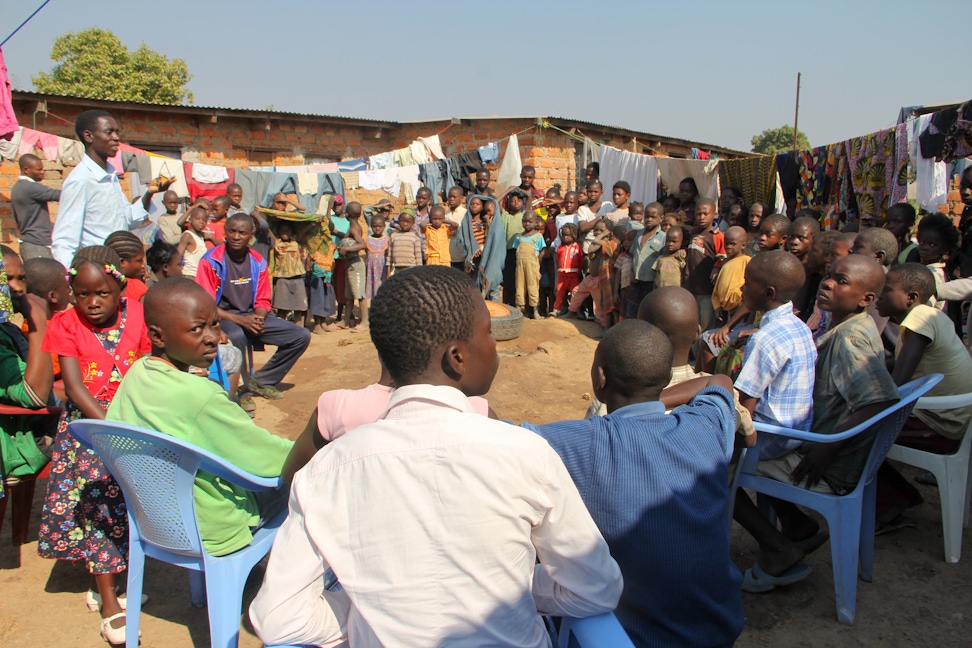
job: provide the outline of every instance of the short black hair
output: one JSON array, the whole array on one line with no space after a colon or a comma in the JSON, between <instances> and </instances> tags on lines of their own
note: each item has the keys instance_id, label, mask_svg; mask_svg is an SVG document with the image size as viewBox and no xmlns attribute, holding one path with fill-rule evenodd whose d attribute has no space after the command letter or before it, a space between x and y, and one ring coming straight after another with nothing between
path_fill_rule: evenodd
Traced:
<instances>
[{"instance_id":1,"label":"short black hair","mask_svg":"<svg viewBox=\"0 0 972 648\"><path fill-rule=\"evenodd\" d=\"M737 187L731 186L727 186L722 188L721 196L726 193L731 192L737 199L741 199L743 196L742 192Z\"/></svg>"},{"instance_id":2,"label":"short black hair","mask_svg":"<svg viewBox=\"0 0 972 648\"><path fill-rule=\"evenodd\" d=\"M20 157L19 164L19 168L22 170L26 169L28 166L36 162L43 162L39 157L29 153L27 153Z\"/></svg>"},{"instance_id":3,"label":"short black hair","mask_svg":"<svg viewBox=\"0 0 972 648\"><path fill-rule=\"evenodd\" d=\"M796 218L803 218L801 217L809 218L815 220L819 223L819 222L823 215L821 211L815 209L807 208L802 208L795 211Z\"/></svg>"},{"instance_id":4,"label":"short black hair","mask_svg":"<svg viewBox=\"0 0 972 648\"><path fill-rule=\"evenodd\" d=\"M424 192L428 193L431 198L433 192L430 188L423 186L417 190L416 195L416 196L420 193Z\"/></svg>"},{"instance_id":5,"label":"short black hair","mask_svg":"<svg viewBox=\"0 0 972 648\"><path fill-rule=\"evenodd\" d=\"M899 215L903 217L909 228L913 226L917 219L917 213L914 207L908 203L896 203L888 208L886 212L886 220L890 220L893 215Z\"/></svg>"},{"instance_id":6,"label":"short black hair","mask_svg":"<svg viewBox=\"0 0 972 648\"><path fill-rule=\"evenodd\" d=\"M953 252L957 249L960 237L958 229L953 224L951 218L943 214L937 213L925 215L918 224L917 233L919 237L923 231L933 231L938 233L941 237L946 253Z\"/></svg>"},{"instance_id":7,"label":"short black hair","mask_svg":"<svg viewBox=\"0 0 972 648\"><path fill-rule=\"evenodd\" d=\"M906 291L918 293L919 303L927 302L931 297L935 296L937 288L935 276L928 267L920 263L901 263L888 271L889 276L893 273L898 281Z\"/></svg>"},{"instance_id":8,"label":"short black hair","mask_svg":"<svg viewBox=\"0 0 972 648\"><path fill-rule=\"evenodd\" d=\"M168 243L160 238L155 240L146 252L146 263L153 272L157 272L164 266L168 264L177 253L177 247Z\"/></svg>"},{"instance_id":9,"label":"short black hair","mask_svg":"<svg viewBox=\"0 0 972 648\"><path fill-rule=\"evenodd\" d=\"M194 297L214 302L213 298L204 288L188 277L168 277L152 285L143 299L144 316L146 325L164 326L172 313L182 311L175 303L178 299Z\"/></svg>"},{"instance_id":10,"label":"short black hair","mask_svg":"<svg viewBox=\"0 0 972 648\"><path fill-rule=\"evenodd\" d=\"M791 221L785 216L781 214L771 214L763 217L760 223L760 228L767 224L770 224L774 230L778 232L785 237L789 236L791 225Z\"/></svg>"},{"instance_id":11,"label":"short black hair","mask_svg":"<svg viewBox=\"0 0 972 648\"><path fill-rule=\"evenodd\" d=\"M394 274L383 283L372 301L369 317L370 334L379 356L397 385L407 384L427 371L435 349L446 342L468 341L472 337L477 301L476 288L466 274L454 268L443 266L418 266Z\"/></svg>"},{"instance_id":12,"label":"short black hair","mask_svg":"<svg viewBox=\"0 0 972 648\"><path fill-rule=\"evenodd\" d=\"M238 190L242 191L242 187L240 184L233 182L235 183L231 183L226 186L226 190L227 194L231 191L235 189L240 189Z\"/></svg>"},{"instance_id":13,"label":"short black hair","mask_svg":"<svg viewBox=\"0 0 972 648\"><path fill-rule=\"evenodd\" d=\"M640 395L655 399L671 380L671 369L674 350L671 342L661 329L639 319L626 319L611 327L605 332L595 352L596 361L604 371L606 383L605 390L629 398Z\"/></svg>"},{"instance_id":14,"label":"short black hair","mask_svg":"<svg viewBox=\"0 0 972 648\"><path fill-rule=\"evenodd\" d=\"M806 281L806 274L802 262L792 253L780 249L762 252L751 259L747 267L747 273L751 273L762 283L775 289L776 299L782 302L791 301Z\"/></svg>"},{"instance_id":15,"label":"short black hair","mask_svg":"<svg viewBox=\"0 0 972 648\"><path fill-rule=\"evenodd\" d=\"M136 258L145 252L144 244L139 237L129 231L120 230L112 233L106 239L104 244L114 250L122 260L127 260Z\"/></svg>"},{"instance_id":16,"label":"short black hair","mask_svg":"<svg viewBox=\"0 0 972 648\"><path fill-rule=\"evenodd\" d=\"M791 229L798 227L808 227L812 236L816 236L821 230L820 224L818 220L809 216L799 216L791 223L790 228ZM808 210L800 210L803 211L810 211Z\"/></svg>"},{"instance_id":17,"label":"short black hair","mask_svg":"<svg viewBox=\"0 0 972 648\"><path fill-rule=\"evenodd\" d=\"M238 221L246 221L254 231L257 229L257 224L255 220L251 215L244 212L237 212L226 218L225 228L229 228L231 223Z\"/></svg>"},{"instance_id":18,"label":"short black hair","mask_svg":"<svg viewBox=\"0 0 972 648\"><path fill-rule=\"evenodd\" d=\"M114 119L109 112L102 110L88 110L82 112L77 116L75 124L75 131L79 140L84 144L84 137L83 135L85 131L93 131L99 118L105 118Z\"/></svg>"},{"instance_id":19,"label":"short black hair","mask_svg":"<svg viewBox=\"0 0 972 648\"><path fill-rule=\"evenodd\" d=\"M631 191L631 188L629 183L620 179L619 181L615 182L612 189L616 189L620 188L630 195Z\"/></svg>"},{"instance_id":20,"label":"short black hair","mask_svg":"<svg viewBox=\"0 0 972 648\"><path fill-rule=\"evenodd\" d=\"M714 214L717 213L717 206L715 201L711 199L707 198L703 198L696 201L696 210L700 209L699 208L707 205L710 206Z\"/></svg>"},{"instance_id":21,"label":"short black hair","mask_svg":"<svg viewBox=\"0 0 972 648\"><path fill-rule=\"evenodd\" d=\"M647 294L639 306L637 318L659 328L667 336L674 346L689 348L698 337L699 321L698 304L691 292L684 288L673 286L669 286L656 289Z\"/></svg>"},{"instance_id":22,"label":"short black hair","mask_svg":"<svg viewBox=\"0 0 972 648\"><path fill-rule=\"evenodd\" d=\"M221 195L216 197L212 201L213 205L224 205L229 208L232 204L232 201L228 195Z\"/></svg>"},{"instance_id":23,"label":"short black hair","mask_svg":"<svg viewBox=\"0 0 972 648\"><path fill-rule=\"evenodd\" d=\"M17 251L10 247L5 245L0 245L0 255L5 256L13 256L20 257Z\"/></svg>"},{"instance_id":24,"label":"short black hair","mask_svg":"<svg viewBox=\"0 0 972 648\"><path fill-rule=\"evenodd\" d=\"M683 184L687 183L691 185L693 190L698 197L699 193L697 184L693 177L690 176L683 179L679 182L679 188Z\"/></svg>"},{"instance_id":25,"label":"short black hair","mask_svg":"<svg viewBox=\"0 0 972 648\"><path fill-rule=\"evenodd\" d=\"M593 161L586 166L585 169L592 169L599 175L600 170L600 166L599 162L595 161Z\"/></svg>"},{"instance_id":26,"label":"short black hair","mask_svg":"<svg viewBox=\"0 0 972 648\"><path fill-rule=\"evenodd\" d=\"M26 292L45 298L51 292L55 291L65 282L66 270L61 263L54 259L42 257L34 257L23 263L26 276Z\"/></svg>"},{"instance_id":27,"label":"short black hair","mask_svg":"<svg viewBox=\"0 0 972 648\"><path fill-rule=\"evenodd\" d=\"M531 172L536 173L535 167L531 165L523 165L521 169L521 174L525 173L526 172Z\"/></svg>"},{"instance_id":28,"label":"short black hair","mask_svg":"<svg viewBox=\"0 0 972 648\"><path fill-rule=\"evenodd\" d=\"M594 179L596 180L592 180L586 184L586 187L589 188L593 185L598 185L596 186L602 187L601 188L603 192L603 183L598 179Z\"/></svg>"},{"instance_id":29,"label":"short black hair","mask_svg":"<svg viewBox=\"0 0 972 648\"><path fill-rule=\"evenodd\" d=\"M884 257L882 263L886 266L896 259L898 252L898 243L894 234L890 230L874 227L864 229L858 234L855 239L865 242L877 252L884 252Z\"/></svg>"}]
</instances>

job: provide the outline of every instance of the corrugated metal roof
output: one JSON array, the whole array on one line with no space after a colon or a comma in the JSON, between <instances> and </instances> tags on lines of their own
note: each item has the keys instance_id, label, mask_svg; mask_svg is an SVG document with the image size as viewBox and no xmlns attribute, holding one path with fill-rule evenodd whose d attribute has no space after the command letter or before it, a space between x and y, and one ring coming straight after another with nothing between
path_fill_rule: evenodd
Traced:
<instances>
[{"instance_id":1,"label":"corrugated metal roof","mask_svg":"<svg viewBox=\"0 0 972 648\"><path fill-rule=\"evenodd\" d=\"M192 104L170 104L61 95L54 95L25 90L14 90L14 95L18 95L22 99L35 99L41 101L52 98L58 99L88 101L108 103L135 108L143 108L148 107L193 113L214 115L225 114L270 118L275 116L298 118L323 119L387 127L436 122L445 122L455 119L470 121L477 120L542 120L568 122L603 129L609 129L631 133L641 138L667 141L701 149L721 151L746 156L752 153L721 146L675 137L645 132L625 127L602 124L568 117L533 115L504 116L500 115L469 117L450 117L399 122L400 121L307 113L269 109L259 109L196 105Z\"/></svg>"},{"instance_id":2,"label":"corrugated metal roof","mask_svg":"<svg viewBox=\"0 0 972 648\"><path fill-rule=\"evenodd\" d=\"M329 119L371 123L378 125L401 125L396 121L365 118L284 111L274 109L242 108L211 106L204 106L193 104L172 104L110 99L69 95L55 95L15 89L13 95L23 95L19 98L33 98L40 100L52 98L68 100L85 100L137 107L147 107L167 109L179 109L194 112L203 113L207 112L214 113L258 114L270 116L275 115L294 117L304 117L320 119Z\"/></svg>"}]
</instances>

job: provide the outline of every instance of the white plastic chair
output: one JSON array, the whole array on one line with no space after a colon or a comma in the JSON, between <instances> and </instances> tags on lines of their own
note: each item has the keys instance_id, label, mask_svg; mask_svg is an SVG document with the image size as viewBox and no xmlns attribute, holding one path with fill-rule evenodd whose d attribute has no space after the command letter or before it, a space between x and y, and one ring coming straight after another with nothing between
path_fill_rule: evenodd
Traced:
<instances>
[{"instance_id":1,"label":"white plastic chair","mask_svg":"<svg viewBox=\"0 0 972 648\"><path fill-rule=\"evenodd\" d=\"M972 482L969 478L970 468L970 445L972 441L972 422L971 420L957 452L950 455L937 454L895 444L888 453L887 458L929 471L937 478L941 503L945 556L946 562L955 563L960 561L964 528L969 527L969 513L972 489ZM946 410L972 405L972 393L953 396L923 397L918 400L915 409L932 410Z\"/></svg>"}]
</instances>

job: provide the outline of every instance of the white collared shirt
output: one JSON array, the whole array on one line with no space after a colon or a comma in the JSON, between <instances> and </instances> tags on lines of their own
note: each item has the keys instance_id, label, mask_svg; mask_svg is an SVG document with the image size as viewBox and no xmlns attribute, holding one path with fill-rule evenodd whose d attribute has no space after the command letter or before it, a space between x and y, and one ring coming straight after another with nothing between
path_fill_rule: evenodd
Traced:
<instances>
[{"instance_id":1,"label":"white collared shirt","mask_svg":"<svg viewBox=\"0 0 972 648\"><path fill-rule=\"evenodd\" d=\"M109 234L119 230L129 231L133 224L144 219L148 215L140 200L133 204L129 203L122 190L114 169L109 162L105 171L85 153L79 164L63 182L59 207L52 234L52 252L54 257L66 267L70 267L75 252L82 247L102 245Z\"/></svg>"},{"instance_id":2,"label":"white collared shirt","mask_svg":"<svg viewBox=\"0 0 972 648\"><path fill-rule=\"evenodd\" d=\"M264 643L335 645L347 640L355 647L399 646L500 645L538 647L551 645L538 611L569 616L589 616L614 610L623 587L620 572L559 456L543 439L529 431L476 414L463 394L450 386L412 385L397 389L379 421L360 427L323 448L293 480L289 515L277 536L262 587L249 610L254 627ZM330 566L344 588L336 594L324 590L324 573Z\"/></svg>"}]
</instances>

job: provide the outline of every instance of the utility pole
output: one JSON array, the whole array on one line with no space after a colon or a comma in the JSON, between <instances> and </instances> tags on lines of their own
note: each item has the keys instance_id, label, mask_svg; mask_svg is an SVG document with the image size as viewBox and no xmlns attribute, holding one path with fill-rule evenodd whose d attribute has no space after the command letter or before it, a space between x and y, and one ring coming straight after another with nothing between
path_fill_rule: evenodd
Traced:
<instances>
[{"instance_id":1,"label":"utility pole","mask_svg":"<svg viewBox=\"0 0 972 648\"><path fill-rule=\"evenodd\" d=\"M798 150L797 140L798 142L798 127L799 105L801 75L798 71L797 79L795 113L794 123L793 144L793 150Z\"/></svg>"}]
</instances>

